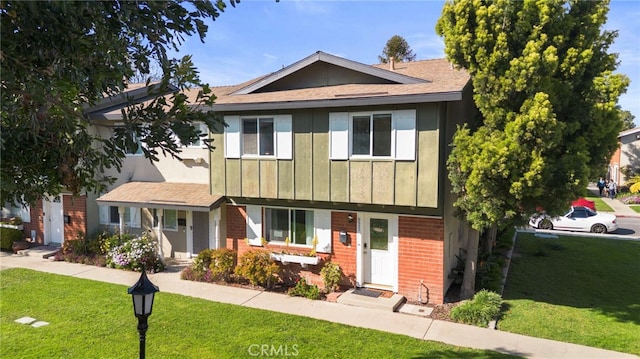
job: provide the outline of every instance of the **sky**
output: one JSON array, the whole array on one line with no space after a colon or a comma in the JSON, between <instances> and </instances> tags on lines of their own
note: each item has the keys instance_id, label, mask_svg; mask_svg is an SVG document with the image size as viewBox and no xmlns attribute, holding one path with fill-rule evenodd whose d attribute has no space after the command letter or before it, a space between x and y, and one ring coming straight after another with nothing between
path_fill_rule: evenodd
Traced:
<instances>
[{"instance_id":1,"label":"sky","mask_svg":"<svg viewBox=\"0 0 640 359\"><path fill-rule=\"evenodd\" d=\"M209 30L203 44L197 37L188 38L180 48L179 57L190 53L203 81L213 86L238 84L278 70L317 52L321 51L366 64L376 64L388 39L395 35L403 36L416 56L416 60L445 58L443 40L435 33L435 25L441 13L444 0L382 1L328 0L242 0L235 8L230 6L214 21L208 22ZM623 110L628 110L634 115L636 127L640 125L640 0L612 0L605 30L618 30L618 36L608 52L619 54L619 66L617 72L625 74L632 80L626 94L620 97L619 104Z\"/></svg>"}]
</instances>

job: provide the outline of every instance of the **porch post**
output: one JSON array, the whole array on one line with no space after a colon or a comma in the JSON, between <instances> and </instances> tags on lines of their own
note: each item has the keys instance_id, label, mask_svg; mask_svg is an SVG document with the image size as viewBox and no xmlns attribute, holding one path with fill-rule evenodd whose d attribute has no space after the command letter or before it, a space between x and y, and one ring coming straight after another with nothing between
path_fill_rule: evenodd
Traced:
<instances>
[{"instance_id":1,"label":"porch post","mask_svg":"<svg viewBox=\"0 0 640 359\"><path fill-rule=\"evenodd\" d=\"M158 253L161 259L161 261L164 257L162 247L163 238L162 238L163 210L164 209L156 209L156 214L158 222L157 232L158 248Z\"/></svg>"},{"instance_id":2,"label":"porch post","mask_svg":"<svg viewBox=\"0 0 640 359\"><path fill-rule=\"evenodd\" d=\"M215 225L211 226L210 225L209 242L209 247L213 249L220 249L220 232L219 228L220 214L220 210L221 209L217 208L209 213L209 221Z\"/></svg>"},{"instance_id":3,"label":"porch post","mask_svg":"<svg viewBox=\"0 0 640 359\"><path fill-rule=\"evenodd\" d=\"M362 239L363 233L362 226L366 223L363 223L363 217L359 212L357 215L357 222L356 245L356 285L359 287L364 284L364 264L365 260L364 258L363 237ZM371 249L367 248L366 250L368 251Z\"/></svg>"},{"instance_id":4,"label":"porch post","mask_svg":"<svg viewBox=\"0 0 640 359\"><path fill-rule=\"evenodd\" d=\"M126 210L124 206L118 206L119 222L119 231L120 235L124 234L125 218L124 219L126 211Z\"/></svg>"},{"instance_id":5,"label":"porch post","mask_svg":"<svg viewBox=\"0 0 640 359\"><path fill-rule=\"evenodd\" d=\"M186 248L187 256L190 258L194 256L193 249L193 238L194 240L193 231L193 211L187 211L186 214Z\"/></svg>"}]
</instances>

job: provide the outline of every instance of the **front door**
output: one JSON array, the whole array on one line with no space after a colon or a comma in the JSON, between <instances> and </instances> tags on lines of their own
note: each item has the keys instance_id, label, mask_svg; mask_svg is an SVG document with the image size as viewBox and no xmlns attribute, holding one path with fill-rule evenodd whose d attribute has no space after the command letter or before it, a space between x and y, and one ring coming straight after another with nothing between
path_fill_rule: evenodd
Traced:
<instances>
[{"instance_id":1,"label":"front door","mask_svg":"<svg viewBox=\"0 0 640 359\"><path fill-rule=\"evenodd\" d=\"M62 195L47 199L43 199L44 219L45 217L44 230L44 244L62 244L64 237L64 225Z\"/></svg>"},{"instance_id":2,"label":"front door","mask_svg":"<svg viewBox=\"0 0 640 359\"><path fill-rule=\"evenodd\" d=\"M209 248L209 212L192 212L193 218L193 254L196 255L205 249Z\"/></svg>"},{"instance_id":3,"label":"front door","mask_svg":"<svg viewBox=\"0 0 640 359\"><path fill-rule=\"evenodd\" d=\"M364 255L364 279L365 285L383 287L394 287L397 269L397 260L396 245L394 241L397 230L397 219L391 216L379 215L365 215L364 218L362 232Z\"/></svg>"}]
</instances>

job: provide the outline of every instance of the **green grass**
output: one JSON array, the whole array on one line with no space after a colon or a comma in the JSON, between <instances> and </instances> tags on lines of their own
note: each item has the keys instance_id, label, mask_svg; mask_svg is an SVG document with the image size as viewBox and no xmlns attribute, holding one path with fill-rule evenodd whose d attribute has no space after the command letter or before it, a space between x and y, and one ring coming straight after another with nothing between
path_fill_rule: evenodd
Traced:
<instances>
[{"instance_id":1,"label":"green grass","mask_svg":"<svg viewBox=\"0 0 640 359\"><path fill-rule=\"evenodd\" d=\"M600 197L596 196L588 196L584 198L595 202L595 207L598 212L614 212L613 208L612 208L603 201Z\"/></svg>"},{"instance_id":2,"label":"green grass","mask_svg":"<svg viewBox=\"0 0 640 359\"><path fill-rule=\"evenodd\" d=\"M539 238L531 234L519 233L503 296L506 302L506 310L497 328L506 331L640 355L640 284L640 242L594 238L561 236L557 239Z\"/></svg>"},{"instance_id":3,"label":"green grass","mask_svg":"<svg viewBox=\"0 0 640 359\"><path fill-rule=\"evenodd\" d=\"M629 206L632 210L638 213L640 213L640 205L633 205Z\"/></svg>"},{"instance_id":4,"label":"green grass","mask_svg":"<svg viewBox=\"0 0 640 359\"><path fill-rule=\"evenodd\" d=\"M257 349L264 346L275 356L292 356L303 358L504 358L508 356L493 352L461 348L434 342L423 341L406 336L359 328L297 316L207 301L195 298L161 292L156 295L153 313L149 318L146 355L151 358L251 358ZM124 286L44 273L23 269L8 269L0 272L1 286L0 308L1 358L133 358L138 356L137 321L133 314L131 299ZM51 323L43 327L37 328L13 322L24 315Z\"/></svg>"}]
</instances>

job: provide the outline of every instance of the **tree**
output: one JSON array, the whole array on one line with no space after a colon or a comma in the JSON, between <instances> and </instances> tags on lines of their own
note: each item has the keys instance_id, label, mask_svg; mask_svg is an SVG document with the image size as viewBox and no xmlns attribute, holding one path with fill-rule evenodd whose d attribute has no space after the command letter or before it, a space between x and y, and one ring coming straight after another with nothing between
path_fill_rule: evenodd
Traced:
<instances>
[{"instance_id":1,"label":"tree","mask_svg":"<svg viewBox=\"0 0 640 359\"><path fill-rule=\"evenodd\" d=\"M451 154L447 162L450 180L458 197L455 204L473 227L481 232L507 219L522 222L540 207L553 215L564 211L572 200L583 194L590 178L602 172L617 146L617 134L623 126L616 105L619 95L627 89L628 77L612 73L616 68L616 55L606 52L618 33L601 30L608 11L608 1L566 1L454 0L446 3L436 26L437 33L444 38L446 56L452 63L467 70L471 77L474 90L474 100L481 118L467 126L460 127L454 136Z\"/></svg>"},{"instance_id":2,"label":"tree","mask_svg":"<svg viewBox=\"0 0 640 359\"><path fill-rule=\"evenodd\" d=\"M201 121L212 129L222 124L212 113L198 109L198 105L211 105L215 98L207 84L201 82L189 56L178 59L169 58L167 50L177 50L186 37L197 34L203 42L208 28L204 21L217 18L227 5L221 0L210 2L172 0L141 2L120 1L96 2L47 1L43 2L1 1L0 6L1 30L1 139L0 148L2 157L0 202L33 203L44 195L56 195L66 190L78 195L83 191L101 192L115 179L102 175L105 168L120 168L126 149L136 145L135 138L140 138L145 155L151 160L157 160L160 152L177 157L181 151L175 137L182 143L190 143L203 136L192 122ZM157 85L146 84L155 99L139 104L129 102L123 113L123 125L115 130L112 138L99 138L91 128L93 124L84 111L108 96L118 96L127 90L126 78L148 75L158 68L162 78ZM190 88L199 88L194 99L189 99L183 92Z\"/></svg>"},{"instance_id":3,"label":"tree","mask_svg":"<svg viewBox=\"0 0 640 359\"><path fill-rule=\"evenodd\" d=\"M620 115L622 119L623 123L622 131L631 129L635 128L635 122L634 124L635 117L630 111L626 110L622 111L620 111Z\"/></svg>"},{"instance_id":4,"label":"tree","mask_svg":"<svg viewBox=\"0 0 640 359\"><path fill-rule=\"evenodd\" d=\"M406 61L411 61L415 60L416 56L412 51L409 45L406 40L402 37L398 35L393 35L387 42L383 50L382 55L378 56L380 63L388 63L390 58L393 57L395 61L401 62Z\"/></svg>"}]
</instances>

